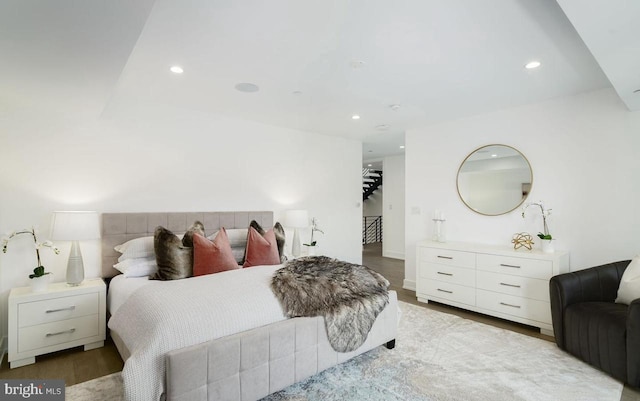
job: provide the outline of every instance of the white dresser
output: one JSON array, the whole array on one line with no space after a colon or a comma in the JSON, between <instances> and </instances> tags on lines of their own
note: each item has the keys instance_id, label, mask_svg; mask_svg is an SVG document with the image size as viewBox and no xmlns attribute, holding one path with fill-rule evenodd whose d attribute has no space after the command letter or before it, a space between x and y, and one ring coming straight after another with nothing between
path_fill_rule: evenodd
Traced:
<instances>
[{"instance_id":1,"label":"white dresser","mask_svg":"<svg viewBox=\"0 0 640 401\"><path fill-rule=\"evenodd\" d=\"M8 301L8 336L9 340L8 357L11 368L19 367L36 362L34 356L82 345L87 350L103 346L106 332L106 286L102 279L86 280L79 286L71 287L64 283L55 283L50 285L46 292L33 293L30 287L15 288L11 290Z\"/></svg>"},{"instance_id":2,"label":"white dresser","mask_svg":"<svg viewBox=\"0 0 640 401\"><path fill-rule=\"evenodd\" d=\"M417 299L422 302L434 301L538 327L543 334L553 335L549 293L549 280L553 275L569 272L569 253L562 251L551 253L544 253L538 250L515 250L511 247L463 243L443 243L425 241L417 243Z\"/></svg>"}]
</instances>

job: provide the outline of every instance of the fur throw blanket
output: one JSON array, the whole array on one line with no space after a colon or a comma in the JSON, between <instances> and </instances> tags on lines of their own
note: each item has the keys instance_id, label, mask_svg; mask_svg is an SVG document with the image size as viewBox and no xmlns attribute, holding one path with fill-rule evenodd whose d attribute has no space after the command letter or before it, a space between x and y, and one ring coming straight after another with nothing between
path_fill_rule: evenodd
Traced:
<instances>
[{"instance_id":1,"label":"fur throw blanket","mask_svg":"<svg viewBox=\"0 0 640 401\"><path fill-rule=\"evenodd\" d=\"M363 344L376 318L388 303L388 289L389 283L383 276L364 266L349 263L323 256L315 256L295 259L287 262L282 268L276 271L272 279L271 288L281 304L287 317L301 317L324 316L328 338L333 349L339 352L349 352L355 350Z\"/></svg>"}]
</instances>

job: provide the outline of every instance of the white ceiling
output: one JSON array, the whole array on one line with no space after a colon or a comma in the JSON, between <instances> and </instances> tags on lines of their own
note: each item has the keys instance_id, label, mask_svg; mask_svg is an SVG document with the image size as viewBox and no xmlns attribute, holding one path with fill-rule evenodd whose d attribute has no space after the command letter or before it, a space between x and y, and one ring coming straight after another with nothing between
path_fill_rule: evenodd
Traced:
<instances>
[{"instance_id":1,"label":"white ceiling","mask_svg":"<svg viewBox=\"0 0 640 401\"><path fill-rule=\"evenodd\" d=\"M113 1L91 0L3 0L0 4L0 120L32 113L72 113L75 118L116 117L134 118L138 109L187 110L216 113L292 128L362 140L364 159L378 159L385 155L399 153L405 130L447 120L612 86L599 65L555 0L402 0L394 2L383 0L125 0ZM583 10L581 0L559 0L580 32L589 39L600 38L601 30L616 30L611 25L637 20L640 10L609 8L610 1L590 0L588 8L599 3L599 9ZM614 84L640 86L639 69L627 66L628 58L612 56L612 50L600 62ZM603 49L638 47L638 36L628 22L610 37L618 41L586 40L597 58ZM248 81L261 87L256 93L240 93L233 86ZM621 18L605 24L599 17L604 9ZM522 67L533 58L542 61L542 67L529 71ZM168 72L171 65L182 65L185 74L177 75ZM352 121L353 113L362 117Z\"/></svg>"}]
</instances>

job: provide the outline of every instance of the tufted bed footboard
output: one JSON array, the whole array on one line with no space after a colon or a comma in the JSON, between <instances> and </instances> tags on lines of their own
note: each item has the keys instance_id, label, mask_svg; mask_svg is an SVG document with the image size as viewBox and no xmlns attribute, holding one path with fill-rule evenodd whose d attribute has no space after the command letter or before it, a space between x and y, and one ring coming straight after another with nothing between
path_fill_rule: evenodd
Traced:
<instances>
[{"instance_id":1,"label":"tufted bed footboard","mask_svg":"<svg viewBox=\"0 0 640 401\"><path fill-rule=\"evenodd\" d=\"M393 349L397 332L398 314L397 293L390 291L388 305L377 318L364 344L354 352L340 353L334 351L328 341L323 317L290 319L203 343L169 352L166 357L166 401L209 401L226 400L249 401L257 400L383 344Z\"/></svg>"}]
</instances>

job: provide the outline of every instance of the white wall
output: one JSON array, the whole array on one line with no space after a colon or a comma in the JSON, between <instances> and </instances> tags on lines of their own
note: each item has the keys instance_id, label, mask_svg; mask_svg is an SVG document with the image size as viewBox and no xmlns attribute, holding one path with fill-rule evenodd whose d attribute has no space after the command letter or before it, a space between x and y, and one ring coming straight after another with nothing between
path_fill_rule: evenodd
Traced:
<instances>
[{"instance_id":1,"label":"white wall","mask_svg":"<svg viewBox=\"0 0 640 401\"><path fill-rule=\"evenodd\" d=\"M383 209L384 189L384 185L380 185L368 198L368 199L363 202L363 216L382 216Z\"/></svg>"},{"instance_id":2,"label":"white wall","mask_svg":"<svg viewBox=\"0 0 640 401\"><path fill-rule=\"evenodd\" d=\"M319 219L324 233L318 239L321 253L356 263L361 263L361 168L362 154L360 142L184 111L170 113L159 109L155 115L132 119L101 120L83 124L38 116L0 121L0 233L39 224L43 239L48 237L51 212L55 210L95 210L103 212L273 210L277 220L287 208L303 208ZM0 310L5 314L7 293L12 287L29 285L28 274L36 264L33 244L25 237L11 242L7 254L0 253ZM64 252L59 257L43 250L43 264L54 273L55 281L64 281L69 243L61 243ZM81 243L87 277L99 276L99 240ZM0 321L6 334L6 315ZM303 240L309 234L301 232Z\"/></svg>"},{"instance_id":3,"label":"white wall","mask_svg":"<svg viewBox=\"0 0 640 401\"><path fill-rule=\"evenodd\" d=\"M383 181L385 186L383 216L383 256L392 258L405 259L405 155L386 156L383 161Z\"/></svg>"},{"instance_id":4,"label":"white wall","mask_svg":"<svg viewBox=\"0 0 640 401\"><path fill-rule=\"evenodd\" d=\"M446 213L447 240L509 245L513 234L522 230L534 234L542 230L541 217L522 219L519 209L506 215L491 217L475 214L461 202L456 191L456 175L459 165L470 152L483 145L498 143L514 146L527 157L533 169L533 184L529 200L542 200L554 210L549 222L551 234L557 239L556 248L570 250L571 270L577 270L604 263L631 258L640 252L640 212L637 204L640 197L640 113L629 112L613 90L608 89L467 118L406 132L406 204L409 212L406 216L406 241L405 288L415 287L416 262L415 247L417 241L430 238L433 230L431 218L434 210L439 209Z\"/></svg>"}]
</instances>

